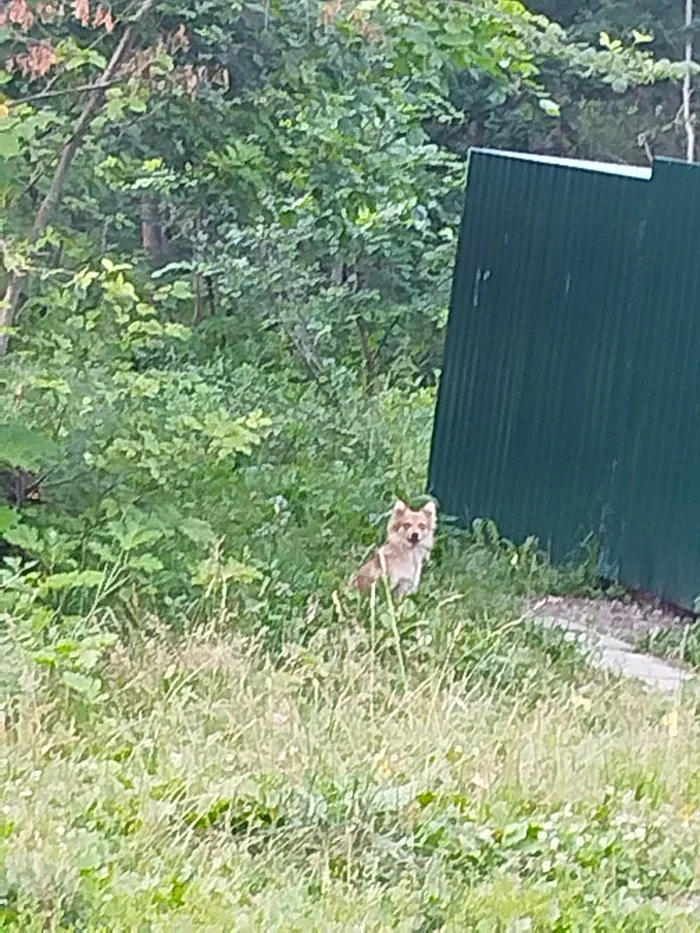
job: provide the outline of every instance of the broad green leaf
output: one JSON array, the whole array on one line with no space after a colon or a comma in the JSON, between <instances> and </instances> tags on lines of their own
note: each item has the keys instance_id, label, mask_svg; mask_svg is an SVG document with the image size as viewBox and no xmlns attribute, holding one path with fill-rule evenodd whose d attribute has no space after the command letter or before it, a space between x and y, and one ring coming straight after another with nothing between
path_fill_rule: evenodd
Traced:
<instances>
[{"instance_id":1,"label":"broad green leaf","mask_svg":"<svg viewBox=\"0 0 700 933\"><path fill-rule=\"evenodd\" d=\"M3 538L10 544L34 555L38 555L42 553L44 549L44 545L35 527L24 524L17 524L3 531Z\"/></svg>"},{"instance_id":2,"label":"broad green leaf","mask_svg":"<svg viewBox=\"0 0 700 933\"><path fill-rule=\"evenodd\" d=\"M130 111L134 113L145 113L147 109L147 100L139 96L131 96L126 99L126 103Z\"/></svg>"},{"instance_id":3,"label":"broad green leaf","mask_svg":"<svg viewBox=\"0 0 700 933\"><path fill-rule=\"evenodd\" d=\"M560 109L558 104L549 99L541 99L539 99L539 107L549 116L556 117L560 116Z\"/></svg>"},{"instance_id":4,"label":"broad green leaf","mask_svg":"<svg viewBox=\"0 0 700 933\"><path fill-rule=\"evenodd\" d=\"M129 558L128 562L128 566L133 569L143 571L147 573L155 573L164 569L164 564L160 559L151 554L143 554L141 555L134 555Z\"/></svg>"},{"instance_id":5,"label":"broad green leaf","mask_svg":"<svg viewBox=\"0 0 700 933\"><path fill-rule=\"evenodd\" d=\"M5 463L12 467L32 470L38 468L56 455L58 449L56 444L40 431L15 424L0 424L0 461Z\"/></svg>"},{"instance_id":6,"label":"broad green leaf","mask_svg":"<svg viewBox=\"0 0 700 933\"><path fill-rule=\"evenodd\" d=\"M129 551L154 542L159 540L163 537L163 533L160 529L137 525L128 525L124 526L118 523L113 522L108 525L110 531L123 551Z\"/></svg>"},{"instance_id":7,"label":"broad green leaf","mask_svg":"<svg viewBox=\"0 0 700 933\"><path fill-rule=\"evenodd\" d=\"M178 340L185 340L189 338L192 332L191 328L185 325L175 322L166 322L163 328L164 335Z\"/></svg>"},{"instance_id":8,"label":"broad green leaf","mask_svg":"<svg viewBox=\"0 0 700 933\"><path fill-rule=\"evenodd\" d=\"M180 525L180 529L182 533L195 543L206 545L210 543L215 537L215 533L210 524L203 520L195 518L187 518Z\"/></svg>"},{"instance_id":9,"label":"broad green leaf","mask_svg":"<svg viewBox=\"0 0 700 933\"><path fill-rule=\"evenodd\" d=\"M174 298L183 300L190 299L193 297L192 287L190 282L186 280L180 279L172 283L171 294Z\"/></svg>"},{"instance_id":10,"label":"broad green leaf","mask_svg":"<svg viewBox=\"0 0 700 933\"><path fill-rule=\"evenodd\" d=\"M4 535L4 533L18 524L19 520L19 514L17 510L9 507L9 506L0 505L0 535Z\"/></svg>"},{"instance_id":11,"label":"broad green leaf","mask_svg":"<svg viewBox=\"0 0 700 933\"><path fill-rule=\"evenodd\" d=\"M42 585L46 590L57 590L77 588L89 588L98 587L103 584L105 576L104 571L90 570L84 570L53 574L45 578Z\"/></svg>"},{"instance_id":12,"label":"broad green leaf","mask_svg":"<svg viewBox=\"0 0 700 933\"><path fill-rule=\"evenodd\" d=\"M100 690L100 683L98 679L73 671L64 671L61 676L63 683L72 691L82 696L88 696L93 695Z\"/></svg>"},{"instance_id":13,"label":"broad green leaf","mask_svg":"<svg viewBox=\"0 0 700 933\"><path fill-rule=\"evenodd\" d=\"M20 136L15 123L10 126L2 126L9 121L4 120L0 120L0 157L7 159L11 159L18 155L20 151Z\"/></svg>"}]
</instances>

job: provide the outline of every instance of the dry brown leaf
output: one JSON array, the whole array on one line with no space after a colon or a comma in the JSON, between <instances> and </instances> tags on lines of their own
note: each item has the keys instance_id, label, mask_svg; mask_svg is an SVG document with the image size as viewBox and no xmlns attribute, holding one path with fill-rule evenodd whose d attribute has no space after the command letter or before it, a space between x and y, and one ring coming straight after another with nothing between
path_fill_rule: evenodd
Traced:
<instances>
[{"instance_id":1,"label":"dry brown leaf","mask_svg":"<svg viewBox=\"0 0 700 933\"><path fill-rule=\"evenodd\" d=\"M115 27L115 24L111 12L108 8L101 6L96 9L93 19L93 26L98 28L103 26L108 33L112 33Z\"/></svg>"},{"instance_id":2,"label":"dry brown leaf","mask_svg":"<svg viewBox=\"0 0 700 933\"><path fill-rule=\"evenodd\" d=\"M211 83L222 86L228 91L230 87L230 74L227 68L222 67L214 72L211 78Z\"/></svg>"},{"instance_id":3,"label":"dry brown leaf","mask_svg":"<svg viewBox=\"0 0 700 933\"><path fill-rule=\"evenodd\" d=\"M180 24L177 30L170 35L168 42L168 48L171 53L175 52L179 50L187 51L190 46L190 41L184 24Z\"/></svg>"},{"instance_id":4,"label":"dry brown leaf","mask_svg":"<svg viewBox=\"0 0 700 933\"><path fill-rule=\"evenodd\" d=\"M52 24L60 20L63 16L65 12L63 8L47 2L39 2L35 8L35 13L42 24Z\"/></svg>"},{"instance_id":5,"label":"dry brown leaf","mask_svg":"<svg viewBox=\"0 0 700 933\"><path fill-rule=\"evenodd\" d=\"M72 7L75 18L78 19L83 27L89 27L91 18L90 7L90 0L73 0Z\"/></svg>"},{"instance_id":6,"label":"dry brown leaf","mask_svg":"<svg viewBox=\"0 0 700 933\"><path fill-rule=\"evenodd\" d=\"M13 0L4 12L6 16L6 20L18 26L24 31L29 30L34 22L34 15L28 4L27 0Z\"/></svg>"},{"instance_id":7,"label":"dry brown leaf","mask_svg":"<svg viewBox=\"0 0 700 933\"><path fill-rule=\"evenodd\" d=\"M14 61L14 65L20 69L24 75L29 75L33 78L38 78L43 76L50 70L56 59L56 54L49 40L35 43L29 46L25 54L17 55Z\"/></svg>"},{"instance_id":8,"label":"dry brown leaf","mask_svg":"<svg viewBox=\"0 0 700 933\"><path fill-rule=\"evenodd\" d=\"M319 16L321 23L325 26L331 25L342 9L342 0L328 0L328 2L322 4Z\"/></svg>"}]
</instances>

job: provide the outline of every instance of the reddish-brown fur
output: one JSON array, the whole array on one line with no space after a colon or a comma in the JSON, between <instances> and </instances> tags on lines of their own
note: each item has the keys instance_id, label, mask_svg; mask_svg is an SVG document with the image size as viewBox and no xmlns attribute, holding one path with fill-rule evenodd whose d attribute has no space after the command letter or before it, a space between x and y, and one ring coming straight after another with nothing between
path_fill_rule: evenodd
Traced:
<instances>
[{"instance_id":1,"label":"reddish-brown fur","mask_svg":"<svg viewBox=\"0 0 700 933\"><path fill-rule=\"evenodd\" d=\"M412 510L401 500L396 501L387 528L387 540L374 555L351 579L350 585L360 590L367 590L386 574L392 589L399 595L415 592L419 585L423 564L428 559L433 545L436 525L436 505L432 500L419 510Z\"/></svg>"}]
</instances>

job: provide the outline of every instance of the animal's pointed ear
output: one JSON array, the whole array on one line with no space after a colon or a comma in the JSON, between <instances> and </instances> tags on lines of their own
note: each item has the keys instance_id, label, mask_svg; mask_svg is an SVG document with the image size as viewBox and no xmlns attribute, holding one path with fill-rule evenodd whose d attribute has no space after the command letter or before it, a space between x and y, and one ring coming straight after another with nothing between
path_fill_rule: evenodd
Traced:
<instances>
[{"instance_id":1,"label":"animal's pointed ear","mask_svg":"<svg viewBox=\"0 0 700 933\"><path fill-rule=\"evenodd\" d=\"M390 536L395 531L399 523L401 516L407 511L408 507L403 500L397 499L392 509L392 511L387 524L387 531Z\"/></svg>"},{"instance_id":2,"label":"animal's pointed ear","mask_svg":"<svg viewBox=\"0 0 700 933\"><path fill-rule=\"evenodd\" d=\"M434 500L430 500L422 509L423 512L429 519L433 524L436 522L437 510L436 504Z\"/></svg>"}]
</instances>

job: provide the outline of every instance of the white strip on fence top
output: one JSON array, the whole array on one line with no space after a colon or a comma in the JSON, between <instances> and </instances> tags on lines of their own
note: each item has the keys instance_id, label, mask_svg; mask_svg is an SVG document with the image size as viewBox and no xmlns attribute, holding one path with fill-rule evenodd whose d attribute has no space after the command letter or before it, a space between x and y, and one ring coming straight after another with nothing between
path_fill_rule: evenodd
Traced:
<instances>
[{"instance_id":1,"label":"white strip on fence top","mask_svg":"<svg viewBox=\"0 0 700 933\"><path fill-rule=\"evenodd\" d=\"M486 148L475 148L471 151L485 154L541 163L557 165L572 168L650 180L652 176L652 168L622 164L572 159L519 152Z\"/></svg>"}]
</instances>

